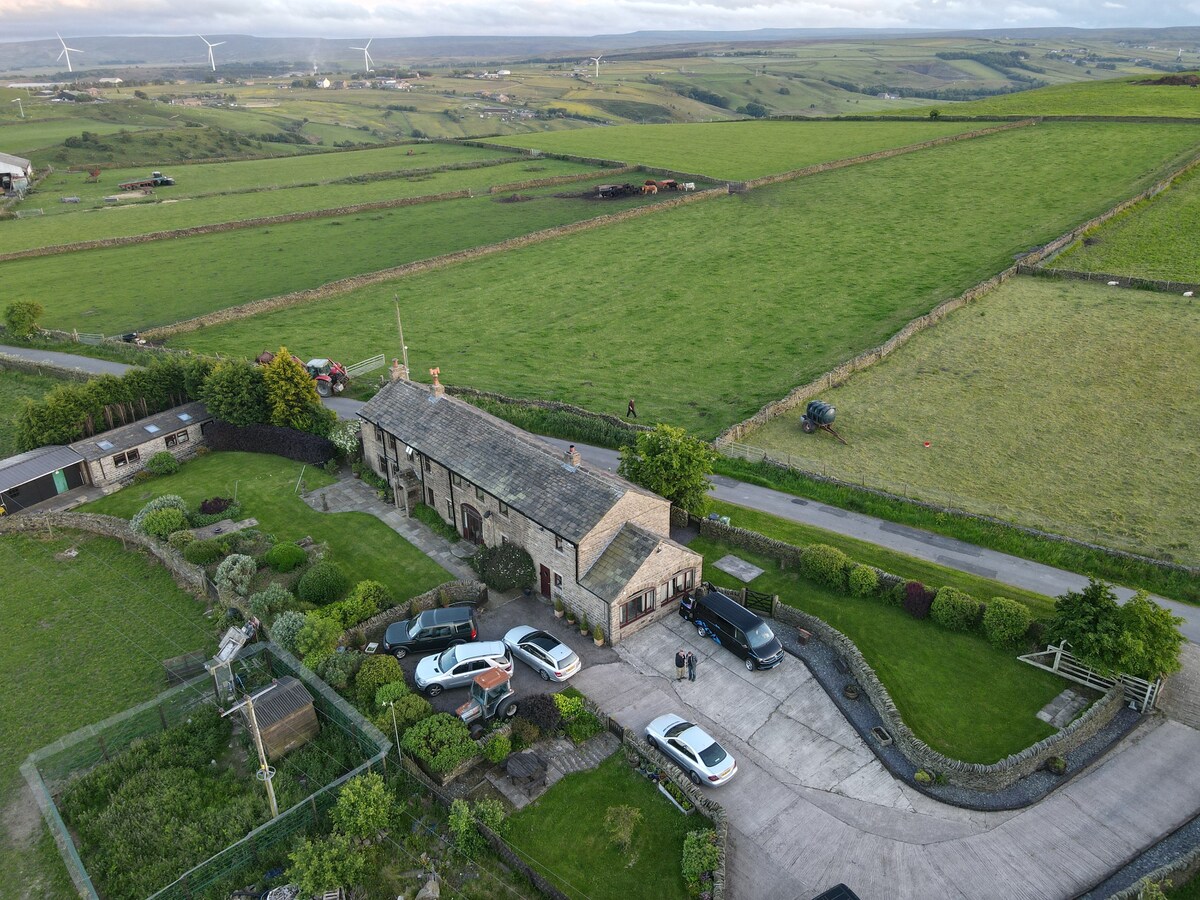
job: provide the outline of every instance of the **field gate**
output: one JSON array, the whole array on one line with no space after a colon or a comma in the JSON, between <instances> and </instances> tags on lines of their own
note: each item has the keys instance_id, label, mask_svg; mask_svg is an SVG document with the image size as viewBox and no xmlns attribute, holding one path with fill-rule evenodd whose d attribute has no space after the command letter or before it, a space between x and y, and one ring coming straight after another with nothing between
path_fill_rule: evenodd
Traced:
<instances>
[{"instance_id":1,"label":"field gate","mask_svg":"<svg viewBox=\"0 0 1200 900\"><path fill-rule=\"evenodd\" d=\"M378 354L369 358L353 364L346 367L346 374L351 378L355 378L363 374L379 368L385 365L385 358L384 354Z\"/></svg>"},{"instance_id":2,"label":"field gate","mask_svg":"<svg viewBox=\"0 0 1200 900\"><path fill-rule=\"evenodd\" d=\"M1152 682L1123 673L1114 678L1106 678L1081 662L1065 648L1070 645L1065 641L1057 645L1047 645L1046 650L1020 656L1020 660L1036 667L1059 675L1067 679L1099 691L1106 691L1118 682L1123 685L1125 696L1140 712L1147 713L1153 710L1162 686L1161 677Z\"/></svg>"},{"instance_id":3,"label":"field gate","mask_svg":"<svg viewBox=\"0 0 1200 900\"><path fill-rule=\"evenodd\" d=\"M768 593L764 593L748 589L744 589L744 603L745 607L761 614L770 615L773 613L773 607L774 595Z\"/></svg>"}]
</instances>

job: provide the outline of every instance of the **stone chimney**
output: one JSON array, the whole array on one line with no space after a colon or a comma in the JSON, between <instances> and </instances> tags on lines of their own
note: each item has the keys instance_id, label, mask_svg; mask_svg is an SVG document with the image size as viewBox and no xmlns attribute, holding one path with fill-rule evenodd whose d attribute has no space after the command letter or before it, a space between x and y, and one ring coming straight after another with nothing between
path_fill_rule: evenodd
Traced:
<instances>
[{"instance_id":1,"label":"stone chimney","mask_svg":"<svg viewBox=\"0 0 1200 900\"><path fill-rule=\"evenodd\" d=\"M390 379L392 382L399 381L409 381L409 376L408 367L400 363L399 359L394 358L390 370Z\"/></svg>"},{"instance_id":2,"label":"stone chimney","mask_svg":"<svg viewBox=\"0 0 1200 900\"><path fill-rule=\"evenodd\" d=\"M440 367L436 367L429 370L433 380L430 388L431 396L437 398L445 396L445 387L439 382Z\"/></svg>"},{"instance_id":3,"label":"stone chimney","mask_svg":"<svg viewBox=\"0 0 1200 900\"><path fill-rule=\"evenodd\" d=\"M582 462L581 456L574 444L571 444L565 454L565 459L568 465L578 468Z\"/></svg>"}]
</instances>

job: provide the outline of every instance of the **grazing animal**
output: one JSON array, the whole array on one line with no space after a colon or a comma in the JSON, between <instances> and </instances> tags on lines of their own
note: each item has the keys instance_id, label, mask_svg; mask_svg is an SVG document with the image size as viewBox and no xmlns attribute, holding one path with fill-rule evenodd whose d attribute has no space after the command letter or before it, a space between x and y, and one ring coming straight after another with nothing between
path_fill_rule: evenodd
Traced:
<instances>
[{"instance_id":1,"label":"grazing animal","mask_svg":"<svg viewBox=\"0 0 1200 900\"><path fill-rule=\"evenodd\" d=\"M657 185L653 184L644 184L642 187L642 191L643 195L652 194L657 194L658 190Z\"/></svg>"}]
</instances>

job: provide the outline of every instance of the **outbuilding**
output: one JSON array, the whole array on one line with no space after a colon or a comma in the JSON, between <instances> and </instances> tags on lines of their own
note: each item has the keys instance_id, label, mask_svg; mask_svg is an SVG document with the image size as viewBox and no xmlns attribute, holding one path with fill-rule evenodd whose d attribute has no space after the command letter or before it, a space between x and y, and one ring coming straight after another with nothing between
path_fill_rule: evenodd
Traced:
<instances>
[{"instance_id":1,"label":"outbuilding","mask_svg":"<svg viewBox=\"0 0 1200 900\"><path fill-rule=\"evenodd\" d=\"M253 697L254 714L268 759L274 760L309 742L320 730L313 699L301 681L291 676L283 676L270 687L256 693Z\"/></svg>"},{"instance_id":2,"label":"outbuilding","mask_svg":"<svg viewBox=\"0 0 1200 900\"><path fill-rule=\"evenodd\" d=\"M85 484L84 459L78 452L67 446L47 446L23 453L0 461L0 514L13 514Z\"/></svg>"},{"instance_id":3,"label":"outbuilding","mask_svg":"<svg viewBox=\"0 0 1200 900\"><path fill-rule=\"evenodd\" d=\"M108 494L125 485L157 453L166 451L179 458L190 456L203 440L203 428L214 419L202 402L194 402L159 413L71 444L70 448L85 460L87 480Z\"/></svg>"}]
</instances>

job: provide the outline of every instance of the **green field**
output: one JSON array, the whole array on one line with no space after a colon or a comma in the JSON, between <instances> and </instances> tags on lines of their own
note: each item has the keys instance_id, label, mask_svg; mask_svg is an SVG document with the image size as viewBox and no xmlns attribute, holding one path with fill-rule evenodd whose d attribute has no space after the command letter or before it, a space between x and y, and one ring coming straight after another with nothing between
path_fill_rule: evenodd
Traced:
<instances>
[{"instance_id":1,"label":"green field","mask_svg":"<svg viewBox=\"0 0 1200 900\"><path fill-rule=\"evenodd\" d=\"M1135 82L1162 78L1162 73L1155 73L1103 81L1056 85L949 106L928 100L929 106L936 106L946 114L980 116L998 115L1043 116L1137 116L1200 119L1200 91L1186 86L1144 85ZM920 109L901 113L911 115Z\"/></svg>"},{"instance_id":2,"label":"green field","mask_svg":"<svg viewBox=\"0 0 1200 900\"><path fill-rule=\"evenodd\" d=\"M0 275L8 292L40 301L47 310L40 323L45 327L110 334L145 330L227 307L513 237L666 199L669 195L604 201L554 197L553 193L586 191L587 181L564 186L521 192L536 198L528 202L506 203L499 197L484 196L155 242L0 263ZM296 344L297 348L317 342L314 335Z\"/></svg>"},{"instance_id":3,"label":"green field","mask_svg":"<svg viewBox=\"0 0 1200 900\"><path fill-rule=\"evenodd\" d=\"M21 408L25 399L38 400L52 389L64 383L63 379L7 368L0 364L0 460L17 453L17 432L15 419Z\"/></svg>"},{"instance_id":4,"label":"green field","mask_svg":"<svg viewBox=\"0 0 1200 900\"><path fill-rule=\"evenodd\" d=\"M997 650L980 636L949 631L928 620L916 620L899 607L837 593L808 581L794 571L780 571L775 560L700 536L688 545L705 556L705 576L721 587L740 588L747 585L713 567L714 562L731 552L766 570L748 585L754 590L779 595L781 601L822 619L852 640L888 690L904 722L922 740L941 753L966 762L993 763L1054 733L1054 729L1036 718L1036 713L1065 688L1064 680L1018 661L1015 652Z\"/></svg>"},{"instance_id":5,"label":"green field","mask_svg":"<svg viewBox=\"0 0 1200 900\"><path fill-rule=\"evenodd\" d=\"M966 123L779 122L742 122L731 123L629 126L493 139L499 144L540 149L544 151L648 165L723 179L742 180L798 169L815 164L871 153L883 149L908 145L942 136L967 131L979 126Z\"/></svg>"},{"instance_id":6,"label":"green field","mask_svg":"<svg viewBox=\"0 0 1200 900\"><path fill-rule=\"evenodd\" d=\"M1076 243L1048 263L1051 267L1194 283L1200 281L1200 237L1195 224L1200 221L1200 170L1194 169L1164 192L1138 205L1091 233L1082 241Z\"/></svg>"},{"instance_id":7,"label":"green field","mask_svg":"<svg viewBox=\"0 0 1200 900\"><path fill-rule=\"evenodd\" d=\"M0 130L0 140L5 148L3 152L24 156L39 164L35 153L40 149L62 141L69 137L78 137L84 130L100 135L114 135L122 131L136 132L150 126L129 125L121 123L103 122L74 118L70 119L50 119L42 121L33 120L6 124Z\"/></svg>"},{"instance_id":8,"label":"green field","mask_svg":"<svg viewBox=\"0 0 1200 900\"><path fill-rule=\"evenodd\" d=\"M380 200L431 195L459 190L486 191L490 186L550 177L596 171L580 164L544 159L503 165L321 186L284 188L189 199L184 202L173 200L167 189L158 193L153 200L106 206L101 199L91 206L68 204L47 207L46 215L0 224L5 252L90 240L147 233L313 210L329 209ZM71 184L86 176L63 174L62 196L70 196Z\"/></svg>"},{"instance_id":9,"label":"green field","mask_svg":"<svg viewBox=\"0 0 1200 900\"><path fill-rule=\"evenodd\" d=\"M55 537L14 535L0 536L0 563L5 573L5 590L0 593L0 629L15 637L0 661L0 674L6 686L0 698L0 807L3 811L0 846L0 880L6 897L35 899L74 896L71 884L37 808L18 775L18 767L29 753L71 732L152 697L166 688L160 661L196 649L216 649L212 626L203 616L204 604L178 589L165 569L142 553L124 551L117 540L57 531ZM80 553L70 560L56 555L74 546Z\"/></svg>"},{"instance_id":10,"label":"green field","mask_svg":"<svg viewBox=\"0 0 1200 900\"><path fill-rule=\"evenodd\" d=\"M1200 464L1195 423L1200 420L1200 307L1172 295L1116 289L1088 283L1021 277L920 335L888 359L821 396L839 409L837 425L849 446L842 446L825 435L803 435L796 415L780 417L743 439L805 468L1098 543L1195 564L1200 561L1200 516L1193 498L1200 495Z\"/></svg>"},{"instance_id":11,"label":"green field","mask_svg":"<svg viewBox=\"0 0 1200 900\"><path fill-rule=\"evenodd\" d=\"M277 541L295 541L307 536L328 544L332 557L354 581L371 579L385 584L398 600L415 596L450 579L449 574L384 523L368 513L350 512L331 514L312 510L294 491L301 476L310 491L332 484L334 479L318 469L301 465L270 454L219 452L191 460L175 475L159 477L141 486L133 486L86 505L82 510L130 518L153 496L172 493L181 495L194 509L205 498L236 496L245 515L257 518L261 530L273 535Z\"/></svg>"},{"instance_id":12,"label":"green field","mask_svg":"<svg viewBox=\"0 0 1200 900\"><path fill-rule=\"evenodd\" d=\"M1011 264L1014 254L1040 245L1140 189L1196 146L1195 132L1187 126L1064 124L1019 129L710 201L356 291L311 307L297 307L180 336L170 343L209 352L254 356L266 346L319 344L335 358L358 359L386 350L379 336L393 333L392 296L399 295L414 373L439 365L448 384L466 384L519 396L562 400L621 414L632 395L646 420L674 422L709 437L868 346L879 344L914 317ZM429 303L429 297L453 298L453 303Z\"/></svg>"}]
</instances>

